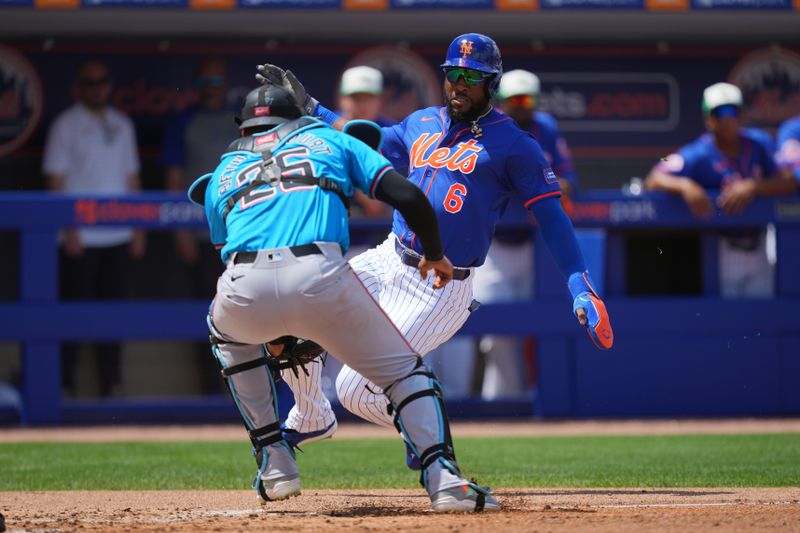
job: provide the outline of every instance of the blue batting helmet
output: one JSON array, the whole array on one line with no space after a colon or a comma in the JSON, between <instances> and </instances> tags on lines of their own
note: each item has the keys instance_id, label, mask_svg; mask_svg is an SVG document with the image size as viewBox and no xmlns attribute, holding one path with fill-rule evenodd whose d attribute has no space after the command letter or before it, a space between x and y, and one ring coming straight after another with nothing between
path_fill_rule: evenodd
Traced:
<instances>
[{"instance_id":1,"label":"blue batting helmet","mask_svg":"<svg viewBox=\"0 0 800 533\"><path fill-rule=\"evenodd\" d=\"M487 87L490 97L493 97L498 87L502 73L502 61L499 48L491 38L482 34L474 33L468 33L456 37L448 47L445 61L440 67L467 68L494 75L487 83Z\"/></svg>"}]
</instances>

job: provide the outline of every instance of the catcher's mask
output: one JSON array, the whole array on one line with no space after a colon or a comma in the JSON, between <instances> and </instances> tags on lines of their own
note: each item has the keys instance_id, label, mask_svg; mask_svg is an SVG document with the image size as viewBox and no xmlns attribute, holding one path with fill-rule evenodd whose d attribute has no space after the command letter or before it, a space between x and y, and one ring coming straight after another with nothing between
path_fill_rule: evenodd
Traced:
<instances>
[{"instance_id":1,"label":"catcher's mask","mask_svg":"<svg viewBox=\"0 0 800 533\"><path fill-rule=\"evenodd\" d=\"M292 94L280 87L266 84L250 92L246 97L239 117L236 117L236 121L239 125L240 130L262 126L275 126L299 118L305 114Z\"/></svg>"}]
</instances>

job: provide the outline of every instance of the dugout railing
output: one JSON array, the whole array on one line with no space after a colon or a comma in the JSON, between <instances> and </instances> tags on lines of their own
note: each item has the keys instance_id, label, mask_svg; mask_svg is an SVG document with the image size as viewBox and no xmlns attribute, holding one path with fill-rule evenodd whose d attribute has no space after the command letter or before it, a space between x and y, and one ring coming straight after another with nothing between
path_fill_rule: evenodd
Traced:
<instances>
[{"instance_id":1,"label":"dugout railing","mask_svg":"<svg viewBox=\"0 0 800 533\"><path fill-rule=\"evenodd\" d=\"M757 200L740 216L716 215L709 221L694 220L680 200L661 195L627 196L607 190L582 194L571 207L575 227L599 229L582 233L581 239L594 272L600 273L617 340L612 352L598 352L572 318L564 281L536 234L535 298L529 302L484 305L468 320L460 335L499 334L536 336L536 401L521 407L519 403L467 401L456 406L456 413L467 416L618 417L639 416L779 416L800 414L800 285L800 199ZM148 193L123 198L58 196L44 193L3 193L0 197L0 231L19 231L19 300L0 302L0 341L20 342L22 354L22 424L236 420L235 410L228 399L194 398L124 399L99 401L62 399L59 343L71 340L203 340L207 335L204 322L208 301L183 300L59 302L57 231L66 226L133 226L163 230L204 227L204 214L180 195ZM701 234L702 295L632 297L627 292L628 273L637 266L626 260L626 235L633 230L678 228ZM716 271L718 230L727 228L760 227L772 224L776 227L778 257L775 298L755 300L720 299ZM385 221L352 220L353 233L389 228Z\"/></svg>"}]
</instances>

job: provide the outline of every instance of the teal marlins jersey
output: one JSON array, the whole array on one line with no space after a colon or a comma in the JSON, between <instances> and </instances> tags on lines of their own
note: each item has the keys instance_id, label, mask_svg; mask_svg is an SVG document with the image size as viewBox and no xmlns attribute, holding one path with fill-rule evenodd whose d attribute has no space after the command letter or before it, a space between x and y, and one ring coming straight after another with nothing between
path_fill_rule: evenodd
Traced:
<instances>
[{"instance_id":1,"label":"teal marlins jersey","mask_svg":"<svg viewBox=\"0 0 800 533\"><path fill-rule=\"evenodd\" d=\"M348 210L335 192L323 189L318 186L280 181L275 186L261 185L235 203L225 219L223 218L229 199L260 175L263 159L261 154L247 151L233 151L223 155L219 165L211 176L205 194L205 209L210 229L212 243L220 250L223 263L233 253L239 251L253 251L306 244L319 241L340 243L343 254L349 246ZM351 197L357 187L371 198L379 181L392 167L388 160L356 138L335 130L321 121L299 129L271 149L282 176L298 175L330 178L339 185L346 196ZM255 135L255 145L275 142L274 133L269 132Z\"/></svg>"}]
</instances>

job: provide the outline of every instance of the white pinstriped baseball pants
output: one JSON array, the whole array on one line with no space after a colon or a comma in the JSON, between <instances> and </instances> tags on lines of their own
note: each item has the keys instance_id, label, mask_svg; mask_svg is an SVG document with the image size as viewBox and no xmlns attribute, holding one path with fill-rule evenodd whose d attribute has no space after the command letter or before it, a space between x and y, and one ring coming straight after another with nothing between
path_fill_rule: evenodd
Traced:
<instances>
[{"instance_id":1,"label":"white pinstriped baseball pants","mask_svg":"<svg viewBox=\"0 0 800 533\"><path fill-rule=\"evenodd\" d=\"M395 236L391 234L382 244L349 260L351 266L371 295L379 304L416 352L423 355L450 339L463 325L469 316L469 306L472 300L472 283L474 274L461 281L452 281L440 290L433 290L431 275L426 282L421 279L417 269L403 264L395 250ZM308 366L309 377L302 373L297 377L290 371L284 371L281 375L295 394L295 405L291 410L286 422L287 427L303 432L318 431L333 423L335 416L321 388L322 365L317 362ZM336 388L339 399L344 407L365 420L387 427L393 427L392 418L387 412L387 400L379 388L350 367L344 366L337 377Z\"/></svg>"}]
</instances>

